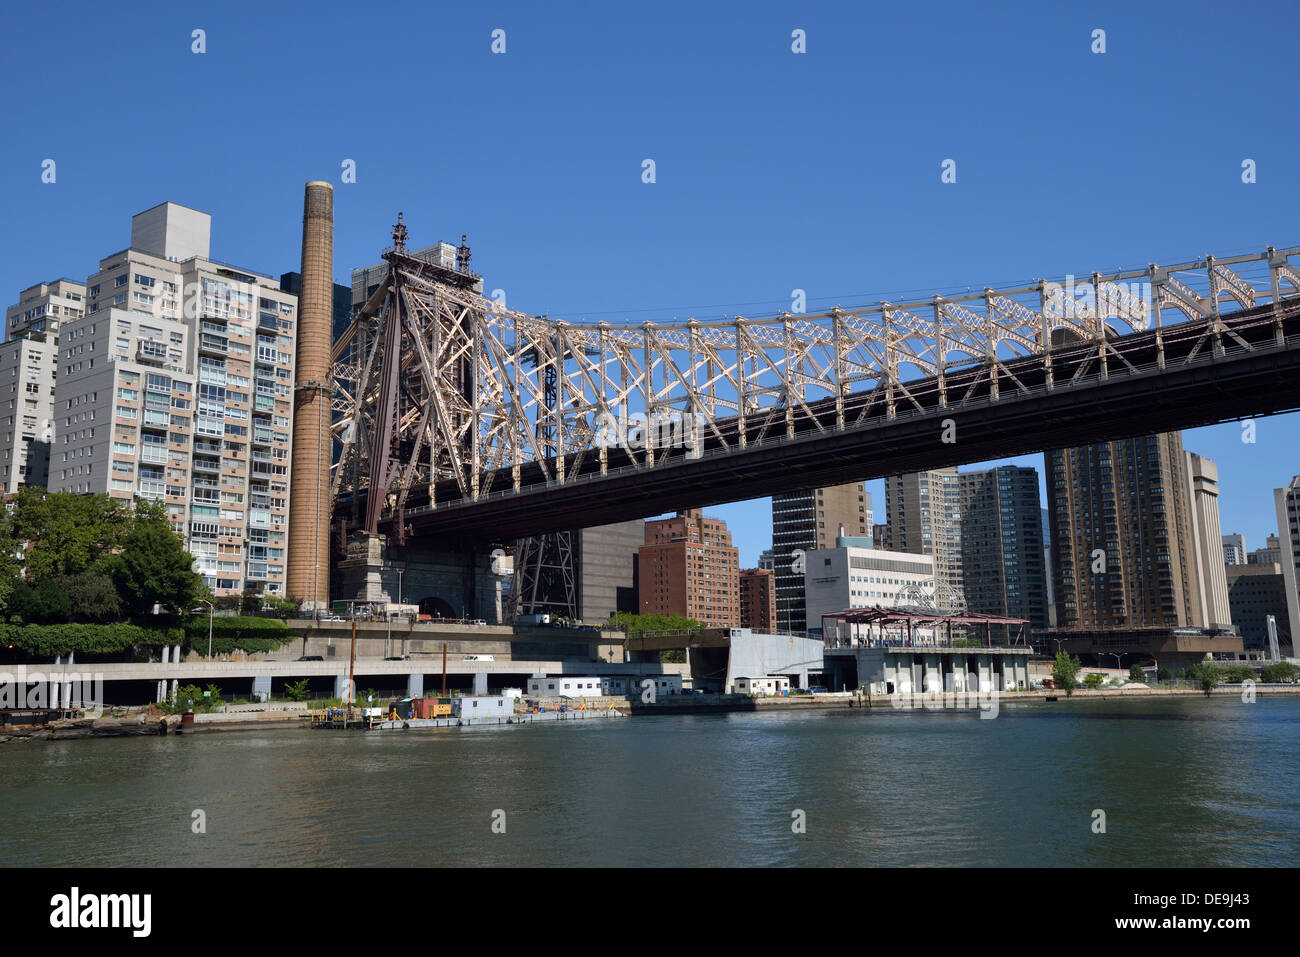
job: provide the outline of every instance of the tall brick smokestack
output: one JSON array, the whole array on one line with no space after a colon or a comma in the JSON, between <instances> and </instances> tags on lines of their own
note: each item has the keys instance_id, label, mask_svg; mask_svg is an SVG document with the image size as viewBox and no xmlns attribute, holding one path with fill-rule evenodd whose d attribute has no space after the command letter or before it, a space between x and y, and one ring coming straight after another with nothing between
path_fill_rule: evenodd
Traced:
<instances>
[{"instance_id":1,"label":"tall brick smokestack","mask_svg":"<svg viewBox=\"0 0 1300 957\"><path fill-rule=\"evenodd\" d=\"M333 241L333 188L329 182L314 181L306 184L303 220L301 282L298 315L295 406L290 487L287 594L302 598L306 609L329 607L329 472L332 452L330 430L330 357L332 345Z\"/></svg>"}]
</instances>

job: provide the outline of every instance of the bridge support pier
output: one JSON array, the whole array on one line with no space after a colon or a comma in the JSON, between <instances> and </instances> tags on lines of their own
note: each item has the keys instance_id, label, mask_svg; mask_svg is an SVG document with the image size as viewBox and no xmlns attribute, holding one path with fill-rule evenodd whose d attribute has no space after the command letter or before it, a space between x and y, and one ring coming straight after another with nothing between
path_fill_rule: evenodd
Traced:
<instances>
[{"instance_id":1,"label":"bridge support pier","mask_svg":"<svg viewBox=\"0 0 1300 957\"><path fill-rule=\"evenodd\" d=\"M484 696L488 694L488 678L487 674L482 672L473 674L473 695Z\"/></svg>"},{"instance_id":2,"label":"bridge support pier","mask_svg":"<svg viewBox=\"0 0 1300 957\"><path fill-rule=\"evenodd\" d=\"M423 674L412 673L408 675L407 688L407 696L413 698L422 697L424 693L424 678Z\"/></svg>"},{"instance_id":3,"label":"bridge support pier","mask_svg":"<svg viewBox=\"0 0 1300 957\"><path fill-rule=\"evenodd\" d=\"M481 543L408 541L400 547L390 542L387 536L358 533L349 540L348 557L339 561L332 578L337 582L336 598L362 603L383 604L399 602L421 606L420 612L449 620L480 619L494 625L502 622L502 584L509 576L498 572L493 552Z\"/></svg>"},{"instance_id":4,"label":"bridge support pier","mask_svg":"<svg viewBox=\"0 0 1300 957\"><path fill-rule=\"evenodd\" d=\"M271 693L271 675L254 676L252 683L252 688L250 694L250 700L258 702L265 702L269 700Z\"/></svg>"},{"instance_id":5,"label":"bridge support pier","mask_svg":"<svg viewBox=\"0 0 1300 957\"><path fill-rule=\"evenodd\" d=\"M354 696L347 674L340 674L335 677L334 697L341 699L345 702L351 700Z\"/></svg>"}]
</instances>

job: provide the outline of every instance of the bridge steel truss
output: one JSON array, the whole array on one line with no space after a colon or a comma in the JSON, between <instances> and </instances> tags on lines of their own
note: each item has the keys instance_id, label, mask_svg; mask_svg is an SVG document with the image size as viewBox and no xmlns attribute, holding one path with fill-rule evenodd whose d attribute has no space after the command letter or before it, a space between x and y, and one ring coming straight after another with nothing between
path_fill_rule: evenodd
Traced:
<instances>
[{"instance_id":1,"label":"bridge steel truss","mask_svg":"<svg viewBox=\"0 0 1300 957\"><path fill-rule=\"evenodd\" d=\"M937 382L939 408L957 406L976 390L992 399L1030 391L1008 365L1037 355L1049 390L1054 382L1053 349L1090 349L1085 363L1071 363L1072 377L1101 376L1129 362L1113 340L1131 332L1155 332L1158 364L1164 369L1163 330L1185 322L1202 323L1197 344L1176 361L1189 362L1205 349L1221 354L1226 340L1251 347L1220 321L1224 310L1245 310L1300 295L1300 272L1291 261L1300 247L1202 260L994 290L811 314L631 325L568 322L514 311L476 292L465 261L454 271L407 255L401 225L394 248L385 253L390 275L333 349L335 434L338 452L330 486L337 520L341 497L353 508L352 523L374 533L385 523L402 535L404 509L436 509L440 490L463 502L539 484L562 485L570 475L615 469L647 470L699 447L701 439L731 451L812 426L817 432L839 432L869 418L923 409L909 383Z\"/></svg>"}]
</instances>

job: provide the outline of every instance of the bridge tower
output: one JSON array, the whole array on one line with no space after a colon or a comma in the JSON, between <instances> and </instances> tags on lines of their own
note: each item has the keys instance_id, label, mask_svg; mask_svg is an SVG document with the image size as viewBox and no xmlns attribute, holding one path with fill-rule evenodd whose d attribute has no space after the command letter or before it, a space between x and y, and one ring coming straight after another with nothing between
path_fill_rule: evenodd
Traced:
<instances>
[{"instance_id":1,"label":"bridge tower","mask_svg":"<svg viewBox=\"0 0 1300 957\"><path fill-rule=\"evenodd\" d=\"M438 481L454 480L462 491L472 493L479 472L491 461L481 451L476 425L481 396L476 316L492 305L481 297L483 280L469 269L470 247L464 234L454 259L415 255L407 249L408 231L400 212L392 231L392 245L381 256L389 267L384 281L333 349L335 400L333 427L339 450L330 489L336 537L337 599L368 603L427 603L429 612L443 617L501 619L500 542L476 539L471 535L429 541L409 535L408 509L418 513L435 501Z\"/></svg>"}]
</instances>

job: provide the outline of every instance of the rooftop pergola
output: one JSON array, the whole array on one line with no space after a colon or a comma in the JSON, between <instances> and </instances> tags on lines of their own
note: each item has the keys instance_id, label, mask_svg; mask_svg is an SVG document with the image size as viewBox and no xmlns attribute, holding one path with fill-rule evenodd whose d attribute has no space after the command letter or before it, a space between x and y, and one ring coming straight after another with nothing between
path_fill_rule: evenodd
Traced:
<instances>
[{"instance_id":1,"label":"rooftop pergola","mask_svg":"<svg viewBox=\"0 0 1300 957\"><path fill-rule=\"evenodd\" d=\"M986 645L992 646L992 627L1005 626L1010 634L1014 630L1013 645L1026 644L1025 627L1028 623L1026 619L970 612L957 612L946 614L933 608L904 607L898 608L886 608L875 606L828 613L821 615L823 640L828 636L826 625L828 619L837 625L841 622L854 626L851 630L852 637L857 638L857 626L865 625L867 629L867 645L899 645L903 647L934 647L939 645L939 633L946 629L948 646L952 645L952 630L954 626L984 628ZM934 637L931 641L917 640L917 629L932 629ZM891 641L886 634L891 629L899 632L899 640ZM832 648L840 643L837 637Z\"/></svg>"}]
</instances>

